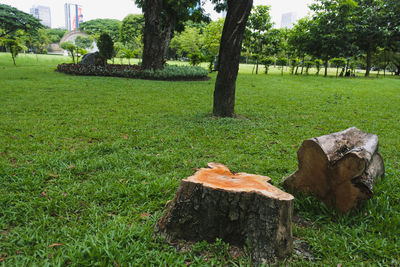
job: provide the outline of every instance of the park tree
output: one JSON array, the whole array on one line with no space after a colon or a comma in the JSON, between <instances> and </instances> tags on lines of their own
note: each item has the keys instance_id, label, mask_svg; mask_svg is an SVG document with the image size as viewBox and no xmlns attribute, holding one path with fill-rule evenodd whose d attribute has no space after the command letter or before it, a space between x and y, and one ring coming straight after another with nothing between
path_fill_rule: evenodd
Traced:
<instances>
[{"instance_id":1,"label":"park tree","mask_svg":"<svg viewBox=\"0 0 400 267\"><path fill-rule=\"evenodd\" d=\"M39 22L41 21L33 16L8 5L0 4L0 29L3 29L0 33L0 37L4 37L17 31L18 30L22 30L27 33L34 33L39 29L45 27Z\"/></svg>"},{"instance_id":2,"label":"park tree","mask_svg":"<svg viewBox=\"0 0 400 267\"><path fill-rule=\"evenodd\" d=\"M266 33L272 28L273 24L269 13L270 7L265 5L260 5L253 8L248 18L247 27L248 31L246 31L249 36L250 40L250 50L255 57L256 61L256 74L258 74L258 67L259 61L263 56L263 48L267 43Z\"/></svg>"},{"instance_id":3,"label":"park tree","mask_svg":"<svg viewBox=\"0 0 400 267\"><path fill-rule=\"evenodd\" d=\"M58 28L53 28L55 29L50 28L46 28L45 31L45 32L49 39L51 43L56 43L60 42L60 41L67 31L66 29Z\"/></svg>"},{"instance_id":4,"label":"park tree","mask_svg":"<svg viewBox=\"0 0 400 267\"><path fill-rule=\"evenodd\" d=\"M265 74L268 74L269 68L269 67L275 63L275 59L271 57L266 57L268 58L264 58L261 60L261 64L263 64L265 69Z\"/></svg>"},{"instance_id":5,"label":"park tree","mask_svg":"<svg viewBox=\"0 0 400 267\"><path fill-rule=\"evenodd\" d=\"M75 39L75 44L78 48L83 49L89 49L93 47L93 39L89 37L79 36Z\"/></svg>"},{"instance_id":6,"label":"park tree","mask_svg":"<svg viewBox=\"0 0 400 267\"><path fill-rule=\"evenodd\" d=\"M144 23L144 16L140 14L128 14L122 21L121 27L120 30L120 41L127 47L132 50L141 50L142 48L142 42Z\"/></svg>"},{"instance_id":7,"label":"park tree","mask_svg":"<svg viewBox=\"0 0 400 267\"><path fill-rule=\"evenodd\" d=\"M23 45L16 40L12 39L5 39L1 40L2 45L4 45L7 49L8 51L11 55L13 62L14 66L16 66L15 58L16 58L20 51L21 52L23 49Z\"/></svg>"},{"instance_id":8,"label":"park tree","mask_svg":"<svg viewBox=\"0 0 400 267\"><path fill-rule=\"evenodd\" d=\"M356 45L360 48L360 50L366 54L366 71L365 76L369 76L370 70L372 66L372 59L373 55L377 50L385 41L388 36L388 25L390 22L386 20L384 4L382 0L357 0L358 5L354 12L352 23L354 27L354 37Z\"/></svg>"},{"instance_id":9,"label":"park tree","mask_svg":"<svg viewBox=\"0 0 400 267\"><path fill-rule=\"evenodd\" d=\"M328 60L335 57L345 56L352 51L353 29L351 22L353 11L357 6L356 2L352 0L317 0L314 4L310 5L310 8L314 13L309 24L310 30L308 46L307 50L313 57L323 59L325 66L325 76L327 76Z\"/></svg>"},{"instance_id":10,"label":"park tree","mask_svg":"<svg viewBox=\"0 0 400 267\"><path fill-rule=\"evenodd\" d=\"M71 41L61 42L61 48L68 51L70 54L72 58L74 64L77 63L77 58L75 61L76 55L77 46L74 44L75 43Z\"/></svg>"},{"instance_id":11,"label":"park tree","mask_svg":"<svg viewBox=\"0 0 400 267\"><path fill-rule=\"evenodd\" d=\"M339 68L343 68L343 70L346 65L346 59L344 58L332 58L330 61L333 66L336 67L336 79L338 76L338 72Z\"/></svg>"},{"instance_id":12,"label":"park tree","mask_svg":"<svg viewBox=\"0 0 400 267\"><path fill-rule=\"evenodd\" d=\"M143 42L142 69L162 69L165 63L165 56L171 40L173 36L174 30L181 31L184 29L184 22L188 20L199 21L207 19L200 4L200 0L135 0L136 4L141 7L144 14L145 23L143 37Z\"/></svg>"},{"instance_id":13,"label":"park tree","mask_svg":"<svg viewBox=\"0 0 400 267\"><path fill-rule=\"evenodd\" d=\"M86 32L89 35L93 37L97 40L100 36L101 33L107 33L111 38L114 42L119 41L120 37L120 30L122 22L118 20L114 19L94 19L84 22L80 23L79 28L79 30Z\"/></svg>"},{"instance_id":14,"label":"park tree","mask_svg":"<svg viewBox=\"0 0 400 267\"><path fill-rule=\"evenodd\" d=\"M203 31L203 49L202 47L203 54L209 63L209 67L210 73L212 70L212 65L218 54L219 50L223 27L225 20L224 18L218 19L220 20L210 22L205 28Z\"/></svg>"},{"instance_id":15,"label":"park tree","mask_svg":"<svg viewBox=\"0 0 400 267\"><path fill-rule=\"evenodd\" d=\"M226 117L230 117L234 116L235 100L236 80L239 67L240 55L244 31L245 31L247 20L253 5L253 0L245 0L239 1L231 0L227 0L227 13L222 33L219 54L219 71L216 80L214 93L213 112L213 116Z\"/></svg>"},{"instance_id":16,"label":"park tree","mask_svg":"<svg viewBox=\"0 0 400 267\"><path fill-rule=\"evenodd\" d=\"M303 73L304 62L307 53L310 46L310 42L312 38L310 30L311 19L307 17L301 19L295 24L293 28L288 31L288 45L293 52L292 54L296 57L301 58L301 63L302 69L301 73ZM296 66L296 75L297 73L300 62Z\"/></svg>"}]
</instances>

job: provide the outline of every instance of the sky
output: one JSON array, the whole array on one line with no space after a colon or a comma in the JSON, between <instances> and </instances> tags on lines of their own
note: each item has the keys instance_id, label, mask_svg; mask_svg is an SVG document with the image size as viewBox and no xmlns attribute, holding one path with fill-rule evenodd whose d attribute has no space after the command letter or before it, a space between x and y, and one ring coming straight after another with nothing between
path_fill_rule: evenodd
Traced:
<instances>
[{"instance_id":1,"label":"sky","mask_svg":"<svg viewBox=\"0 0 400 267\"><path fill-rule=\"evenodd\" d=\"M84 21L99 18L109 18L122 20L127 14L140 14L141 10L134 5L134 0L115 0L111 1L89 0L69 0L68 3L78 4L82 6L82 10L84 17ZM315 0L254 0L253 6L260 5L267 5L271 6L271 14L272 20L279 29L281 22L282 13L295 12L298 18L306 16L309 11L307 6ZM40 5L50 7L51 11L52 28L65 27L64 4L68 0L0 0L0 3L10 5L28 13L30 9L33 5ZM206 1L207 3L205 7L206 11L211 14L211 17L214 21L222 16L214 11L213 12L211 1Z\"/></svg>"}]
</instances>

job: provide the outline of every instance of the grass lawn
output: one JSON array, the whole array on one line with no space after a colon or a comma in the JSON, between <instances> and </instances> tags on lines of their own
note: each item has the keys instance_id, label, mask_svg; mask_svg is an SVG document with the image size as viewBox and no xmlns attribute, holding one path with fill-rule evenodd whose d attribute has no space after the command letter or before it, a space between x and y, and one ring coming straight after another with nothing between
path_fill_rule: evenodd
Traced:
<instances>
[{"instance_id":1,"label":"grass lawn","mask_svg":"<svg viewBox=\"0 0 400 267\"><path fill-rule=\"evenodd\" d=\"M199 243L188 246L170 246L152 236L154 225L162 213L166 202L173 198L180 180L192 174L195 168L205 167L208 161L224 163L233 171L241 171L270 176L275 184L297 169L296 152L303 139L339 131L354 126L379 136L381 153L385 161L386 177L375 187L376 195L361 209L344 216L331 211L311 197L295 199L295 213L311 223L294 225L296 244L300 242L311 251L311 261L295 254L285 262L290 265L343 266L400 265L400 79L328 78L311 76L269 75L251 75L251 66L242 66L237 82L236 113L240 115L238 119L218 119L211 117L215 74L211 74L212 80L201 82L166 82L104 77L69 76L54 71L56 64L69 60L65 57L20 55L14 68L9 54L0 53L0 266L56 266L61 265L84 266L183 266L190 263L195 266L238 265L250 265L247 251L237 256L228 245L218 240L213 244Z\"/></svg>"}]
</instances>

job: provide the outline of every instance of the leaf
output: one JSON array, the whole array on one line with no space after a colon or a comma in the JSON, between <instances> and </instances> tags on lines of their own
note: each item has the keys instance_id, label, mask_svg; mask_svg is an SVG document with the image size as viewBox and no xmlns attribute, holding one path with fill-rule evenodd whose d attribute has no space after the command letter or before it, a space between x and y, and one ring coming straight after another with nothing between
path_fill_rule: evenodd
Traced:
<instances>
[{"instance_id":1,"label":"leaf","mask_svg":"<svg viewBox=\"0 0 400 267\"><path fill-rule=\"evenodd\" d=\"M52 247L62 246L64 244L60 243L54 243L48 246L49 248Z\"/></svg>"}]
</instances>

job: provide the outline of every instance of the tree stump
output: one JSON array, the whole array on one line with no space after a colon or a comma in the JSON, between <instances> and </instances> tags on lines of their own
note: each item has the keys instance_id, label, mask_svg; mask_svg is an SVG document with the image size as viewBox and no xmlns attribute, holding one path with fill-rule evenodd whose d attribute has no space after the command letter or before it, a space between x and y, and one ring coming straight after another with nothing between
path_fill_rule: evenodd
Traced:
<instances>
[{"instance_id":1,"label":"tree stump","mask_svg":"<svg viewBox=\"0 0 400 267\"><path fill-rule=\"evenodd\" d=\"M283 181L283 185L289 192L294 193L299 191L313 195L322 201L329 207L334 207L343 213L347 213L352 208L358 206L373 195L373 186L379 178L384 176L384 164L381 156L378 152L378 136L373 134L367 134L356 128L352 127L343 131L306 140L302 144L297 153L298 157L298 170Z\"/></svg>"},{"instance_id":2,"label":"tree stump","mask_svg":"<svg viewBox=\"0 0 400 267\"><path fill-rule=\"evenodd\" d=\"M202 168L192 176L182 180L173 201L169 205L165 213L158 222L156 226L156 232L161 234L168 241L184 240L193 241L204 241L213 242L218 238L233 245L241 247L248 245L252 253L253 260L257 263L275 261L276 257L280 260L292 252L292 230L291 226L293 209L293 196L280 190L269 183L269 177L244 173L232 174L226 166L216 163L208 163L209 168Z\"/></svg>"}]
</instances>

